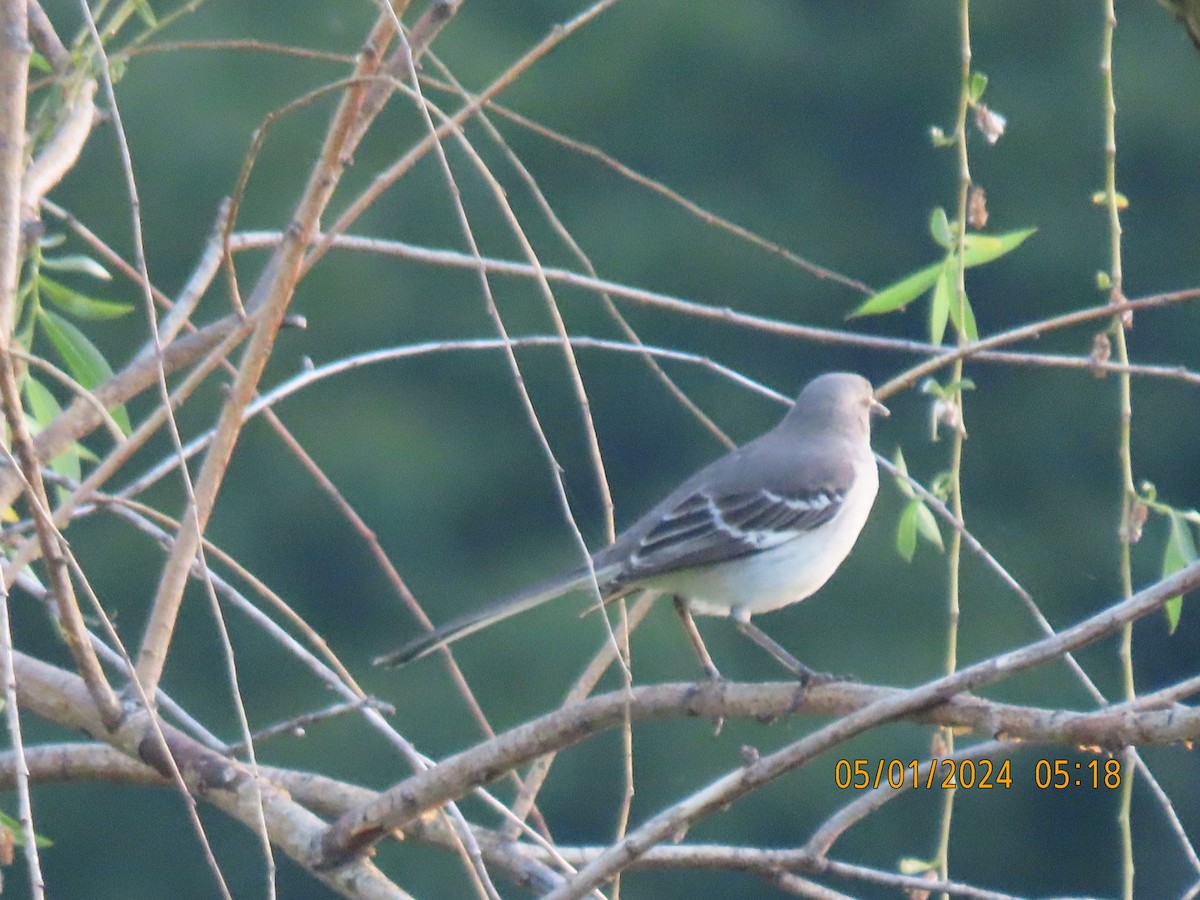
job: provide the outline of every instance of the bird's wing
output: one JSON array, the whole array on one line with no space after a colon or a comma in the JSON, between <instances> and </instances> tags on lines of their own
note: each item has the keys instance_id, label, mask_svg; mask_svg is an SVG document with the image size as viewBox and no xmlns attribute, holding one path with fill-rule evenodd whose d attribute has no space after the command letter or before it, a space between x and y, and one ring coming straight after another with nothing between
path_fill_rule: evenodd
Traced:
<instances>
[{"instance_id":1,"label":"bird's wing","mask_svg":"<svg viewBox=\"0 0 1200 900\"><path fill-rule=\"evenodd\" d=\"M769 489L717 495L701 491L687 496L663 515L639 540L630 557L625 574L626 579L638 579L683 568L716 564L779 546L831 520L841 508L846 491L826 488L809 492L785 492Z\"/></svg>"}]
</instances>

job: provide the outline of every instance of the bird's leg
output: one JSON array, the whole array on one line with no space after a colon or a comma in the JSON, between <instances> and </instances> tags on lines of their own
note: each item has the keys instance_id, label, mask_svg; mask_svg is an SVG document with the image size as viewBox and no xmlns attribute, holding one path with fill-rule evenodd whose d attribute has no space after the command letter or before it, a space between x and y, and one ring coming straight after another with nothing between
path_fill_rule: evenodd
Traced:
<instances>
[{"instance_id":1,"label":"bird's leg","mask_svg":"<svg viewBox=\"0 0 1200 900\"><path fill-rule=\"evenodd\" d=\"M676 594L673 598L674 606L691 644L707 676L714 681L719 681L721 677L704 643L692 616L686 599Z\"/></svg>"},{"instance_id":2,"label":"bird's leg","mask_svg":"<svg viewBox=\"0 0 1200 900\"><path fill-rule=\"evenodd\" d=\"M818 672L804 665L777 642L756 626L751 623L749 612L742 607L736 607L730 612L736 628L743 634L762 648L783 667L798 678L803 686L808 686L838 680L833 674Z\"/></svg>"}]
</instances>

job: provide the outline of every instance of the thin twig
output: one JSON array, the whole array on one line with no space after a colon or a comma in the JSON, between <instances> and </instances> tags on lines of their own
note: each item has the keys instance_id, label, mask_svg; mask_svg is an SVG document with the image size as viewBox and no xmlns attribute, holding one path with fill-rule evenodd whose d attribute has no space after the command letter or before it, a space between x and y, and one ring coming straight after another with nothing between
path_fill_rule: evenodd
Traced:
<instances>
[{"instance_id":1,"label":"thin twig","mask_svg":"<svg viewBox=\"0 0 1200 900\"><path fill-rule=\"evenodd\" d=\"M827 280L847 287L861 294L869 295L875 293L867 284L805 259L795 252L703 207L668 186L633 169L599 148L568 136L528 118L489 99L482 106L527 130L582 155L596 160L606 167L635 184L663 197L699 220L782 259L821 280ZM455 83L441 84L426 76L425 80L433 86L452 91L463 96L461 87Z\"/></svg>"},{"instance_id":2,"label":"thin twig","mask_svg":"<svg viewBox=\"0 0 1200 900\"><path fill-rule=\"evenodd\" d=\"M244 412L247 420L318 381L365 366L420 357L431 353L497 350L504 350L505 342L498 338L486 338L428 342L357 354L304 370L256 399ZM576 348L592 348L621 353L650 354L656 357L699 366L754 392L778 400L784 397L730 368L698 354L646 345L579 336L573 336L568 339ZM119 492L121 496L135 496L165 476L176 464L175 459L164 459ZM515 347L539 347L558 348L561 340L556 336L537 335L524 337L509 337L509 343ZM185 455L190 457L204 448L213 436L211 430L193 439L185 448Z\"/></svg>"},{"instance_id":3,"label":"thin twig","mask_svg":"<svg viewBox=\"0 0 1200 900\"><path fill-rule=\"evenodd\" d=\"M37 49L48 62L57 74L64 75L70 63L70 55L38 0L27 0L29 35Z\"/></svg>"},{"instance_id":4,"label":"thin twig","mask_svg":"<svg viewBox=\"0 0 1200 900\"><path fill-rule=\"evenodd\" d=\"M1106 318L1112 315L1111 304L1084 308L1015 327L947 350L942 355L917 365L894 377L876 391L876 395L882 399L909 387L936 371L961 359L971 358L981 351L1000 347L1026 340L1038 338L1050 332ZM1156 308L1200 299L1200 289L1188 289L1127 300L1124 306L1130 311Z\"/></svg>"},{"instance_id":5,"label":"thin twig","mask_svg":"<svg viewBox=\"0 0 1200 900\"><path fill-rule=\"evenodd\" d=\"M1104 93L1104 138L1105 205L1108 222L1110 267L1108 275L1111 282L1109 299L1114 311L1112 327L1117 361L1126 364L1129 360L1125 330L1133 323L1133 313L1125 309L1120 212L1116 178L1117 158L1115 84L1113 74L1113 45L1117 19L1113 0L1106 0L1104 7L1104 27L1102 40L1101 77ZM1132 568L1132 546L1140 529L1131 525L1138 497L1133 478L1132 447L1132 397L1130 376L1118 375L1118 458L1120 465L1120 520L1118 524L1118 570L1124 596L1131 596L1133 591ZM1134 900L1134 860L1132 806L1134 778L1130 777L1122 781L1117 821L1121 850L1122 893L1125 900ZM1124 695L1127 702L1136 699L1132 624L1123 630L1118 652Z\"/></svg>"},{"instance_id":6,"label":"thin twig","mask_svg":"<svg viewBox=\"0 0 1200 900\"><path fill-rule=\"evenodd\" d=\"M590 560L586 545L573 516L562 479L561 470L545 435L523 378L484 270L480 268L478 272L482 292L488 314L505 345L505 355L532 429L546 457L565 516L585 559ZM454 176L441 143L437 140L431 114L437 110L422 97L412 61L414 57L410 48L407 57L408 64L403 74L409 81L426 129L433 142L436 157L451 198L462 235L473 257L478 259L481 255ZM505 214L510 226L533 265L538 266L537 258L509 206L503 192L458 129L450 132L483 171L496 200ZM500 898L472 839L463 843L477 851L469 860L478 888L495 900ZM401 32L399 41L407 46L407 38ZM551 296L547 305L556 312ZM576 379L576 389L582 391L582 384ZM569 355L569 344L562 342ZM586 394L583 399L586 410Z\"/></svg>"},{"instance_id":7,"label":"thin twig","mask_svg":"<svg viewBox=\"0 0 1200 900\"><path fill-rule=\"evenodd\" d=\"M341 702L330 705L323 709L302 714L257 730L253 733L250 740L228 745L223 749L228 755L236 755L273 738L282 736L301 737L305 735L306 729L316 724L341 717L349 713L357 712L365 704L374 704L384 715L395 715L395 709L371 698L365 698L361 700Z\"/></svg>"},{"instance_id":8,"label":"thin twig","mask_svg":"<svg viewBox=\"0 0 1200 900\"><path fill-rule=\"evenodd\" d=\"M967 132L967 118L970 105L972 49L970 23L970 0L960 0L958 12L959 34L959 91L954 130L954 147L957 164L958 186L953 240L954 296L948 300L957 310L956 344L961 347L971 339L962 324L966 322L968 306L965 284L965 251L968 197L971 186ZM955 521L964 522L962 481L961 476L966 433L963 382L964 360L960 358L953 362L950 383L955 386L949 401L953 405L954 417L949 452L949 473L948 482L950 509ZM961 604L962 531L952 531L946 554L947 571L946 624L944 670L947 675L953 674L959 666L958 652ZM933 859L939 880L949 881L949 857L953 817L957 788L956 784L940 794L941 807ZM944 727L937 735L949 754L954 751L954 731Z\"/></svg>"},{"instance_id":9,"label":"thin twig","mask_svg":"<svg viewBox=\"0 0 1200 900\"><path fill-rule=\"evenodd\" d=\"M17 795L17 815L21 828L31 896L36 900L42 900L45 895L45 883L40 864L30 790L30 777L22 732L13 657L12 637L9 619L9 595L0 582L0 676L3 680L4 708L15 773L14 781Z\"/></svg>"},{"instance_id":10,"label":"thin twig","mask_svg":"<svg viewBox=\"0 0 1200 900\"><path fill-rule=\"evenodd\" d=\"M438 127L433 134L428 134L414 147L385 171L378 174L367 189L346 208L316 247L308 254L301 272L301 278L328 250L332 236L344 232L392 185L403 176L444 137L474 114L481 104L496 96L518 79L525 71L554 48L615 4L619 0L599 0L568 21L552 27L546 35L480 93L475 100L456 111L448 122Z\"/></svg>"},{"instance_id":11,"label":"thin twig","mask_svg":"<svg viewBox=\"0 0 1200 900\"><path fill-rule=\"evenodd\" d=\"M248 51L279 55L293 58L351 65L355 62L355 57L344 54L276 43L255 39L198 39L186 40L162 41L131 46L122 53L128 59L151 54L168 54L183 50L222 51Z\"/></svg>"},{"instance_id":12,"label":"thin twig","mask_svg":"<svg viewBox=\"0 0 1200 900\"><path fill-rule=\"evenodd\" d=\"M478 261L476 270L487 313L502 342L505 359L531 430L546 462L563 519L590 574L593 599L598 609L603 606L588 547L576 521L563 478L563 468L558 462L543 428L525 381L503 318L497 306L485 266L445 152L437 139L432 145L453 200L459 226L472 258ZM534 270L540 273L541 267L536 254L516 219L502 188L490 176L478 156L456 126L448 133L459 140L460 146L485 174L494 197ZM419 106L431 136L437 136L431 114L439 111L421 97L414 70L411 77L414 92L420 101ZM582 405L586 421L590 421L587 400L576 365L573 369L576 392ZM538 279L548 306L553 313L557 312L548 283L543 276ZM570 360L570 342L560 318L557 319L559 346L567 348ZM599 460L598 444L593 441L593 464L598 466L603 482L603 468ZM610 639L616 645L617 639L606 616L603 620Z\"/></svg>"},{"instance_id":13,"label":"thin twig","mask_svg":"<svg viewBox=\"0 0 1200 900\"><path fill-rule=\"evenodd\" d=\"M221 411L215 435L195 483L195 502L190 504L185 520L164 570L155 596L137 662L137 676L149 692L156 688L164 666L189 569L214 504L241 428L242 412L251 401L293 293L303 255L348 159L343 154L343 141L357 117L363 84L350 85L336 111L308 182L292 218L293 225L257 283L247 308L256 318L237 376ZM390 31L392 23L383 15L363 48L356 76L370 75L378 61L372 52L376 35Z\"/></svg>"}]
</instances>

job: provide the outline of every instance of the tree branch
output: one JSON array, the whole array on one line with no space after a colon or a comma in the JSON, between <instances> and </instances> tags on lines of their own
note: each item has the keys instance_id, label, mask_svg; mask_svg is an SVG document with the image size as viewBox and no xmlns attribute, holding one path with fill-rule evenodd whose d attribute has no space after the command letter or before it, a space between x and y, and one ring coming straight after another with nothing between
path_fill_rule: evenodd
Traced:
<instances>
[{"instance_id":1,"label":"tree branch","mask_svg":"<svg viewBox=\"0 0 1200 900\"><path fill-rule=\"evenodd\" d=\"M314 864L313 848L325 825L320 819L294 802L287 793L270 783L256 782L251 772L238 762L215 753L164 722L160 727L172 756L190 791L254 830L262 813L272 843L334 890L347 897L397 900L408 896L364 859L333 871L319 870ZM21 653L13 653L19 700L23 708L69 729L82 731L113 746L131 760L137 760L163 777L170 777L170 768L150 725L150 714L145 711L127 717L117 729L110 731L98 717L81 678ZM133 767L103 761L108 772L131 772ZM92 753L91 760L104 759Z\"/></svg>"},{"instance_id":2,"label":"tree branch","mask_svg":"<svg viewBox=\"0 0 1200 900\"><path fill-rule=\"evenodd\" d=\"M338 106L309 179L284 238L256 284L247 307L255 323L235 379L219 416L215 435L195 483L193 500L182 518L180 530L160 580L137 659L136 672L146 692L152 696L162 673L189 571L242 427L242 412L252 400L294 291L304 254L317 229L317 225L350 158L345 154L348 136L360 117L360 106L365 89L363 80L350 85ZM377 47L392 31L391 12L382 15L362 48L353 78L369 78L379 66Z\"/></svg>"},{"instance_id":3,"label":"tree branch","mask_svg":"<svg viewBox=\"0 0 1200 900\"><path fill-rule=\"evenodd\" d=\"M551 750L574 744L602 728L620 724L628 709L634 719L655 717L684 708L689 715L718 717L731 696L744 702L739 714L762 716L781 715L794 708L843 715L837 722L782 750L726 776L688 801L686 807L657 815L593 868L593 874L577 883L593 888L605 879L594 874L603 868L606 877L621 868L612 862L620 856L627 862L668 834L687 827L694 819L730 802L810 760L816 754L883 722L910 715L934 722L951 697L1051 660L1095 641L1160 607L1169 598L1200 585L1199 561L1134 596L1056 635L979 663L911 690L874 689L843 684L803 690L794 685L778 686L785 694L771 694L759 686L744 689L734 685L681 685L635 689L631 700L623 691L586 701L516 728L490 742L451 757L434 768L406 779L366 806L338 819L321 839L322 852L331 863L354 855L389 831L520 764ZM1198 727L1195 713L1167 710L1135 723L1123 709L1086 714L1060 714L1065 731L1055 732L1045 719L1038 737L1069 735L1074 745L1086 734L1093 744L1137 742L1153 733L1182 741ZM994 718L997 706L976 707L963 724L988 728L993 735L1021 728L1019 722ZM859 691L883 690L850 711L837 705L821 706ZM971 698L958 697L948 708L970 709ZM578 896L575 881L568 896Z\"/></svg>"}]
</instances>

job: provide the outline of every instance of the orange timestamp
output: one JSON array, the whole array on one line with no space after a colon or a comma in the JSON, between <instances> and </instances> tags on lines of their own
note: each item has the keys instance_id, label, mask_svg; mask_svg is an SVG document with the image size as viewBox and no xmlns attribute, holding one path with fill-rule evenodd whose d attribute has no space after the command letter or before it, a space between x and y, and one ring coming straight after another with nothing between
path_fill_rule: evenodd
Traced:
<instances>
[{"instance_id":1,"label":"orange timestamp","mask_svg":"<svg viewBox=\"0 0 1200 900\"><path fill-rule=\"evenodd\" d=\"M885 787L896 789L911 787L915 789L980 789L1011 788L1013 783L1011 760L1005 759L997 763L985 758L978 760L933 759L924 761L917 760L883 759L872 761L864 759L843 759L837 759L834 769L835 784L838 788L861 790Z\"/></svg>"},{"instance_id":2,"label":"orange timestamp","mask_svg":"<svg viewBox=\"0 0 1200 900\"><path fill-rule=\"evenodd\" d=\"M1064 759L1038 759L1035 765L1035 785L1041 789L1059 790L1074 787L1106 788L1112 790L1119 788L1122 783L1121 761L1115 757L1104 760L1093 758L1083 762Z\"/></svg>"},{"instance_id":3,"label":"orange timestamp","mask_svg":"<svg viewBox=\"0 0 1200 900\"><path fill-rule=\"evenodd\" d=\"M882 759L874 760L841 758L834 765L834 784L840 789L866 790L884 787L896 790L910 787L916 789L1011 789L1014 783L1011 759L995 762L989 759L942 759L920 760ZM1038 758L1033 766L1033 785L1039 789L1059 790L1073 787L1115 790L1122 785L1121 761L1115 758L1103 759L1095 758L1082 762L1065 759Z\"/></svg>"}]
</instances>

